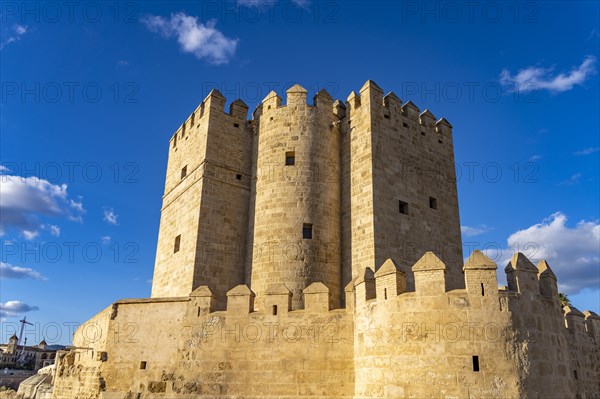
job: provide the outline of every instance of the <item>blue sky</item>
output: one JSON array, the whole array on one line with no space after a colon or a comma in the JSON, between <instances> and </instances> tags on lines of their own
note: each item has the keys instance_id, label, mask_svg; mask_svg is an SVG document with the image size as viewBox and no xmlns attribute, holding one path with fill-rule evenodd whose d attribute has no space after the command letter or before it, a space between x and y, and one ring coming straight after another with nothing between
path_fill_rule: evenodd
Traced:
<instances>
[{"instance_id":1,"label":"blue sky","mask_svg":"<svg viewBox=\"0 0 600 399\"><path fill-rule=\"evenodd\" d=\"M68 343L73 325L81 323L120 297L149 297L170 136L212 88L218 88L230 102L240 97L253 108L273 88L281 94L294 83L301 83L312 94L323 87L342 101L368 79L440 117L446 117L453 125L465 256L475 247L487 250L499 264L499 280L511 250L519 249L534 259L545 257L558 275L560 287L579 309L600 311L599 78L600 12L598 2L514 2L324 1L270 2L247 0L235 2L78 2L72 7L58 2L2 2L0 47L2 86L0 103L1 153L1 246L0 340L6 341L22 315L35 323L28 335L30 342L46 337L49 342Z\"/></svg>"}]
</instances>

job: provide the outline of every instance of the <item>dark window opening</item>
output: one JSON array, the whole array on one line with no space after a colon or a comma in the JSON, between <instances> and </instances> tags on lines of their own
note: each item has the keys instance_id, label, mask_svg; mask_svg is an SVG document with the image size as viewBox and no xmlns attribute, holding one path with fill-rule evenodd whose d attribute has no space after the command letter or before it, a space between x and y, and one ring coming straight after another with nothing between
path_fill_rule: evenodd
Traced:
<instances>
[{"instance_id":1,"label":"dark window opening","mask_svg":"<svg viewBox=\"0 0 600 399\"><path fill-rule=\"evenodd\" d=\"M182 180L185 176L186 178L187 172L187 165L185 166L181 169L181 178Z\"/></svg>"},{"instance_id":2,"label":"dark window opening","mask_svg":"<svg viewBox=\"0 0 600 399\"><path fill-rule=\"evenodd\" d=\"M399 212L403 214L408 215L408 205L407 203L403 201L399 201Z\"/></svg>"},{"instance_id":3,"label":"dark window opening","mask_svg":"<svg viewBox=\"0 0 600 399\"><path fill-rule=\"evenodd\" d=\"M442 140L438 140L438 143L442 144L443 143Z\"/></svg>"},{"instance_id":4,"label":"dark window opening","mask_svg":"<svg viewBox=\"0 0 600 399\"><path fill-rule=\"evenodd\" d=\"M472 358L473 366L473 370L474 372L478 372L480 371L479 362L479 357L477 356L473 356Z\"/></svg>"},{"instance_id":5,"label":"dark window opening","mask_svg":"<svg viewBox=\"0 0 600 399\"><path fill-rule=\"evenodd\" d=\"M191 115L191 123L190 121L191 128L193 128L195 124L195 113L194 111Z\"/></svg>"},{"instance_id":6,"label":"dark window opening","mask_svg":"<svg viewBox=\"0 0 600 399\"><path fill-rule=\"evenodd\" d=\"M197 309L197 315L199 318L201 313L201 309L199 306Z\"/></svg>"},{"instance_id":7,"label":"dark window opening","mask_svg":"<svg viewBox=\"0 0 600 399\"><path fill-rule=\"evenodd\" d=\"M313 237L313 225L311 224L304 224L303 227L303 239L312 239Z\"/></svg>"},{"instance_id":8,"label":"dark window opening","mask_svg":"<svg viewBox=\"0 0 600 399\"><path fill-rule=\"evenodd\" d=\"M485 296L485 291L483 283L481 283L481 290L482 296Z\"/></svg>"},{"instance_id":9,"label":"dark window opening","mask_svg":"<svg viewBox=\"0 0 600 399\"><path fill-rule=\"evenodd\" d=\"M242 179L242 175L241 174L237 174L236 177L237 180L241 180Z\"/></svg>"},{"instance_id":10,"label":"dark window opening","mask_svg":"<svg viewBox=\"0 0 600 399\"><path fill-rule=\"evenodd\" d=\"M287 166L291 166L295 165L295 153L293 152L286 152L285 157L285 165Z\"/></svg>"},{"instance_id":11,"label":"dark window opening","mask_svg":"<svg viewBox=\"0 0 600 399\"><path fill-rule=\"evenodd\" d=\"M273 315L277 315L277 305L273 305L272 309L272 313Z\"/></svg>"},{"instance_id":12,"label":"dark window opening","mask_svg":"<svg viewBox=\"0 0 600 399\"><path fill-rule=\"evenodd\" d=\"M238 128L239 126L239 124L238 123L234 123L234 127Z\"/></svg>"},{"instance_id":13,"label":"dark window opening","mask_svg":"<svg viewBox=\"0 0 600 399\"><path fill-rule=\"evenodd\" d=\"M140 365L140 369L146 369L147 363L146 361L141 361Z\"/></svg>"},{"instance_id":14,"label":"dark window opening","mask_svg":"<svg viewBox=\"0 0 600 399\"><path fill-rule=\"evenodd\" d=\"M180 249L180 247L181 235L179 235L175 237L174 246L174 253L177 253Z\"/></svg>"},{"instance_id":15,"label":"dark window opening","mask_svg":"<svg viewBox=\"0 0 600 399\"><path fill-rule=\"evenodd\" d=\"M387 288L384 288L384 299L387 300Z\"/></svg>"},{"instance_id":16,"label":"dark window opening","mask_svg":"<svg viewBox=\"0 0 600 399\"><path fill-rule=\"evenodd\" d=\"M429 197L429 207L432 209L437 209L437 199L433 197Z\"/></svg>"},{"instance_id":17,"label":"dark window opening","mask_svg":"<svg viewBox=\"0 0 600 399\"><path fill-rule=\"evenodd\" d=\"M274 120L273 119L273 117L270 117L270 121Z\"/></svg>"},{"instance_id":18,"label":"dark window opening","mask_svg":"<svg viewBox=\"0 0 600 399\"><path fill-rule=\"evenodd\" d=\"M384 118L386 119L390 119L390 115L384 114Z\"/></svg>"},{"instance_id":19,"label":"dark window opening","mask_svg":"<svg viewBox=\"0 0 600 399\"><path fill-rule=\"evenodd\" d=\"M175 148L177 143L177 135L175 134L173 138L173 143L172 147Z\"/></svg>"},{"instance_id":20,"label":"dark window opening","mask_svg":"<svg viewBox=\"0 0 600 399\"><path fill-rule=\"evenodd\" d=\"M425 131L421 131L421 135L424 136L426 135L426 132Z\"/></svg>"},{"instance_id":21,"label":"dark window opening","mask_svg":"<svg viewBox=\"0 0 600 399\"><path fill-rule=\"evenodd\" d=\"M574 376L575 380L578 380L578 374L576 370L574 370Z\"/></svg>"},{"instance_id":22,"label":"dark window opening","mask_svg":"<svg viewBox=\"0 0 600 399\"><path fill-rule=\"evenodd\" d=\"M403 127L406 128L410 127L409 126L408 123L403 123Z\"/></svg>"}]
</instances>

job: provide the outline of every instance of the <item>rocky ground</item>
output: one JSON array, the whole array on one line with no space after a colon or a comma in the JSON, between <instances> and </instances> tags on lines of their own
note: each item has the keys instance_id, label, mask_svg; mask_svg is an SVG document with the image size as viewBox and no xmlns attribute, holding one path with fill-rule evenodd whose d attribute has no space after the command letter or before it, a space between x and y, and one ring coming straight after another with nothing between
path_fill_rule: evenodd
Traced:
<instances>
[{"instance_id":1,"label":"rocky ground","mask_svg":"<svg viewBox=\"0 0 600 399\"><path fill-rule=\"evenodd\" d=\"M5 387L0 387L0 399L17 399L17 392L11 389L9 389Z\"/></svg>"}]
</instances>

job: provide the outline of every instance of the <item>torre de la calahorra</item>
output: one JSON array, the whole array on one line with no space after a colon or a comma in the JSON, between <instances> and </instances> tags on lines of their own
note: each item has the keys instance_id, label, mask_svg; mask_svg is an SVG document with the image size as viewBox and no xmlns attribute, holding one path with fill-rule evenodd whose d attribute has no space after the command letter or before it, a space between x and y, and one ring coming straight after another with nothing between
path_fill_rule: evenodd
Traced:
<instances>
[{"instance_id":1,"label":"torre de la calahorra","mask_svg":"<svg viewBox=\"0 0 600 399\"><path fill-rule=\"evenodd\" d=\"M105 399L421 398L600 398L600 317L594 313L560 305L556 277L546 260L536 264L517 252L504 269L509 286L497 286L497 264L478 250L463 259L451 123L385 92L370 80L357 93L352 92L344 103L321 90L308 105L306 90L298 84L287 90L285 101L272 91L248 118L248 108L242 100L233 101L225 112L225 97L214 89L171 137L151 298L118 300L76 330L72 348L59 352L55 368L46 376L46 389L25 380L20 389L26 398Z\"/></svg>"}]
</instances>

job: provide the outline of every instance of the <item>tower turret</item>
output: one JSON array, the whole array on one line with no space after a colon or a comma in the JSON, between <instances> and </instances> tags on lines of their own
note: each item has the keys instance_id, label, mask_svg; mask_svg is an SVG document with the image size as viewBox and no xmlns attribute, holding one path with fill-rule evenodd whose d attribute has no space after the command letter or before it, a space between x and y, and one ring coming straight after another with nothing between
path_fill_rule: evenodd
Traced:
<instances>
[{"instance_id":1,"label":"tower turret","mask_svg":"<svg viewBox=\"0 0 600 399\"><path fill-rule=\"evenodd\" d=\"M316 95L312 107L306 103L307 90L299 85L295 85L287 91L287 103L282 106L280 97L271 92L262 103L262 112L258 120L257 169L255 192L254 214L250 223L253 228L250 232L252 245L250 284L257 296L256 303L258 310L262 306L267 289L272 284L283 284L292 291L292 309L303 307L302 290L313 282L322 282L330 289L332 306L338 306L341 298L340 224L339 135L337 127L332 126L336 119L333 112L333 99L324 89Z\"/></svg>"}]
</instances>

